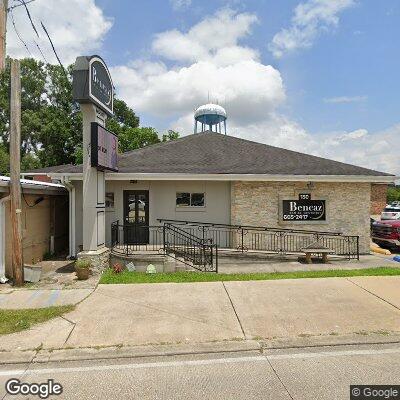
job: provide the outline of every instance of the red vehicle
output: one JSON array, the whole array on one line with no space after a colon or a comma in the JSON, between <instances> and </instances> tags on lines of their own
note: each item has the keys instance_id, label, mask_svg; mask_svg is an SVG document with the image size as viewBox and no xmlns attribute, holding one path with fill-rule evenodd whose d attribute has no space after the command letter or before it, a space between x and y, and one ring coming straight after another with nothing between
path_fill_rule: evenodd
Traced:
<instances>
[{"instance_id":1,"label":"red vehicle","mask_svg":"<svg viewBox=\"0 0 400 400\"><path fill-rule=\"evenodd\" d=\"M372 224L372 230L371 234L372 236L372 240L377 244L383 247L395 247L400 248L400 220L380 220L382 221L377 221Z\"/></svg>"}]
</instances>

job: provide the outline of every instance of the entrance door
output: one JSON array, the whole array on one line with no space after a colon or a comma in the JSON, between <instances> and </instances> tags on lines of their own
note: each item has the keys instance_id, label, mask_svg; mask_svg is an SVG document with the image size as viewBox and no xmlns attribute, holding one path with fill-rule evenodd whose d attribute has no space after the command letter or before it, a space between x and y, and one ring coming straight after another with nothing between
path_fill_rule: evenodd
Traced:
<instances>
[{"instance_id":1,"label":"entrance door","mask_svg":"<svg viewBox=\"0 0 400 400\"><path fill-rule=\"evenodd\" d=\"M124 236L126 244L149 244L149 191L136 190L132 191L124 191Z\"/></svg>"}]
</instances>

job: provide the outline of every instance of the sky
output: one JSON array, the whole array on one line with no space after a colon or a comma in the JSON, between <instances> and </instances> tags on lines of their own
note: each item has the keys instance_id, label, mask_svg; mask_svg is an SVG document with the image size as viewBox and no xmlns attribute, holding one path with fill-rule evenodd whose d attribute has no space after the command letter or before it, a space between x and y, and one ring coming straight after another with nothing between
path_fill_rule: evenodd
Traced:
<instances>
[{"instance_id":1,"label":"sky","mask_svg":"<svg viewBox=\"0 0 400 400\"><path fill-rule=\"evenodd\" d=\"M400 2L395 0L159 0L34 0L28 7L39 36L31 27L24 6L14 8L8 19L7 53L14 57L33 57L55 63L56 59L40 25L41 20L50 34L63 64L68 66L79 55L100 54L110 69L118 97L124 100L138 114L142 126L153 126L162 133L169 129L178 130L182 136L193 133L193 110L209 100L225 107L228 115L227 130L230 135L350 163L400 175L400 92L398 39L400 35ZM13 26L13 20L16 29L28 48L24 47ZM18 0L10 0L10 5L18 4Z\"/></svg>"}]
</instances>

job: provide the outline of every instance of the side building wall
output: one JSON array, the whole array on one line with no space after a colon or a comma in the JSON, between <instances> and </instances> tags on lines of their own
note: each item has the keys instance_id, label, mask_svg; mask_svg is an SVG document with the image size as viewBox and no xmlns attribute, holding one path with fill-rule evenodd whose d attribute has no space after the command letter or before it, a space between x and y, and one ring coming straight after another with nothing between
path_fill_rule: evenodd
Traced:
<instances>
[{"instance_id":1,"label":"side building wall","mask_svg":"<svg viewBox=\"0 0 400 400\"><path fill-rule=\"evenodd\" d=\"M347 235L360 235L360 254L369 253L370 243L370 212L371 184L367 183L315 183L313 189L309 190L305 182L247 182L237 181L231 184L231 224L277 227L323 231L341 232ZM299 193L311 193L312 199L326 199L326 221L318 223L304 223L282 222L279 217L281 198L298 198Z\"/></svg>"},{"instance_id":2,"label":"side building wall","mask_svg":"<svg viewBox=\"0 0 400 400\"><path fill-rule=\"evenodd\" d=\"M68 196L50 196L38 194L24 194L22 201L22 211L21 215L22 223L22 238L23 258L24 264L34 264L43 260L44 255L50 252L51 248L51 236L53 236L55 253L59 253L65 251L68 247ZM5 244L5 258L6 276L12 277L12 241L10 211L10 201L6 203L5 221L6 231L7 234ZM34 202L41 198L44 199L37 204Z\"/></svg>"},{"instance_id":3,"label":"side building wall","mask_svg":"<svg viewBox=\"0 0 400 400\"><path fill-rule=\"evenodd\" d=\"M371 187L371 212L370 210L371 215L378 215L382 212L385 207L387 203L387 195L388 185L386 184L372 184Z\"/></svg>"}]
</instances>

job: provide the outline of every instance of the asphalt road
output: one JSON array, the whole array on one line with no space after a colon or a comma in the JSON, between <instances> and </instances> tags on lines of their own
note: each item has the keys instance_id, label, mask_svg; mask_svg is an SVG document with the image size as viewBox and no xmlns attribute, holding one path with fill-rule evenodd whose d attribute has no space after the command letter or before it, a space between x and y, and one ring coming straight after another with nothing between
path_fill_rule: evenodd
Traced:
<instances>
[{"instance_id":1,"label":"asphalt road","mask_svg":"<svg viewBox=\"0 0 400 400\"><path fill-rule=\"evenodd\" d=\"M277 400L284 399L349 399L349 384L400 384L400 344L388 344L384 345L372 345L276 350L268 350L262 354L257 352L224 353L201 355L168 356L128 359L107 359L107 360L7 365L0 366L0 398L13 399L40 398L32 396L11 396L5 394L5 384L8 379L17 377L23 382L33 382L40 383L52 378L63 386L63 394L51 398L70 399L142 399L247 399Z\"/></svg>"}]
</instances>

